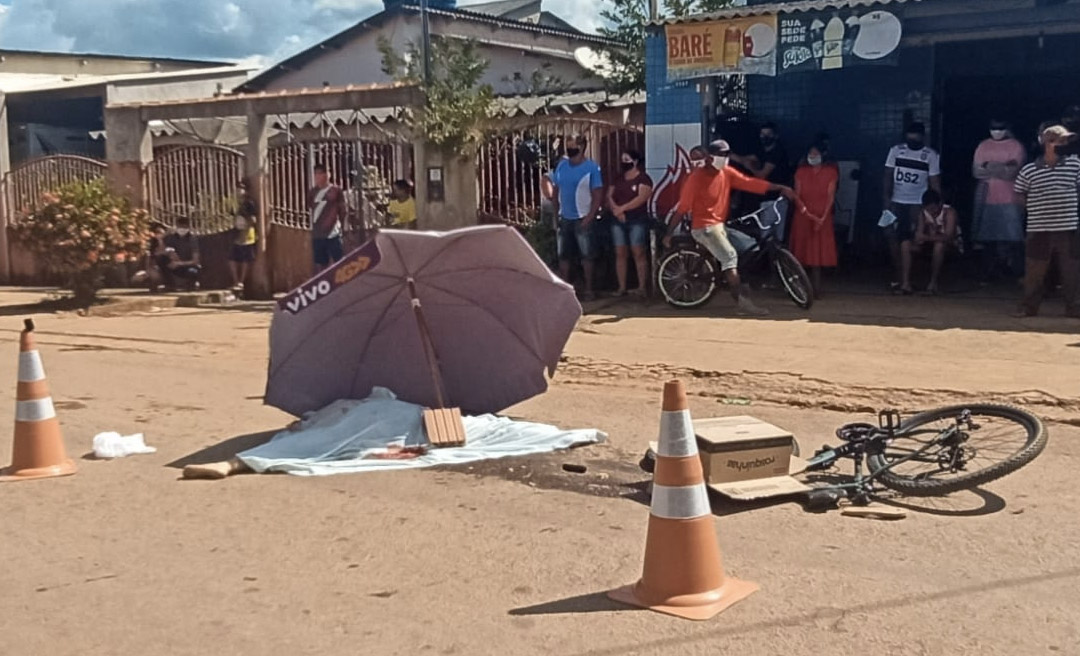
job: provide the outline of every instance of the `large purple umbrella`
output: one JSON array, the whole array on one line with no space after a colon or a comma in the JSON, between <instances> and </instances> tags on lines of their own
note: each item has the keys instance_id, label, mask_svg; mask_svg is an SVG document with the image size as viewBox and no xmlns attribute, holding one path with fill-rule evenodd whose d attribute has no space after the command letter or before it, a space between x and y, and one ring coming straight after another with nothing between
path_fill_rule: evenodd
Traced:
<instances>
[{"instance_id":1,"label":"large purple umbrella","mask_svg":"<svg viewBox=\"0 0 1080 656\"><path fill-rule=\"evenodd\" d=\"M266 403L296 415L321 408L335 400L366 398L374 386L387 387L404 400L433 408L456 406L470 413L497 412L547 390L546 373L553 376L563 349L582 311L572 288L555 277L516 230L501 226L482 226L442 233L386 230L330 268L280 300L270 330L271 351Z\"/></svg>"}]
</instances>

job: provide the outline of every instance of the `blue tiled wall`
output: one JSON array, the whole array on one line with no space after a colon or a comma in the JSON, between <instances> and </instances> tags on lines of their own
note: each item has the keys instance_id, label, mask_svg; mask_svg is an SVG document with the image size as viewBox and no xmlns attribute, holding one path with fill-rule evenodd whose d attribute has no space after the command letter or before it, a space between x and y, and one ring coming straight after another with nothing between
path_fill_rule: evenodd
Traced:
<instances>
[{"instance_id":1,"label":"blue tiled wall","mask_svg":"<svg viewBox=\"0 0 1080 656\"><path fill-rule=\"evenodd\" d=\"M772 78L756 76L748 80L750 117L757 122L772 120L780 125L792 157L798 157L820 131L827 132L831 138L832 155L835 159L860 161L862 168L859 195L859 218L861 222L876 221L881 210L883 164L889 148L901 139L905 118L923 121L932 130L933 57L930 48L903 49L898 67L860 67L841 71L800 73Z\"/></svg>"},{"instance_id":2,"label":"blue tiled wall","mask_svg":"<svg viewBox=\"0 0 1080 656\"><path fill-rule=\"evenodd\" d=\"M667 53L665 39L662 32L657 31L650 34L646 40L646 82L647 90L646 125L682 124L699 122L702 116L700 95L694 82L682 82L668 83L666 77Z\"/></svg>"}]
</instances>

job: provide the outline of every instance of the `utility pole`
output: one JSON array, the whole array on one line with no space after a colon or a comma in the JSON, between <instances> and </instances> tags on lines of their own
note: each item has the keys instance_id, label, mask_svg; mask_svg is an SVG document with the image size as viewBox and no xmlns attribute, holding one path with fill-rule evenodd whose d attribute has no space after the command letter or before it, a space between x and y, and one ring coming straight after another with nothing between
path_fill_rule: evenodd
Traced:
<instances>
[{"instance_id":1,"label":"utility pole","mask_svg":"<svg viewBox=\"0 0 1080 656\"><path fill-rule=\"evenodd\" d=\"M428 0L420 0L420 4L422 35L422 77L425 87L430 86L431 80L431 38L429 21Z\"/></svg>"}]
</instances>

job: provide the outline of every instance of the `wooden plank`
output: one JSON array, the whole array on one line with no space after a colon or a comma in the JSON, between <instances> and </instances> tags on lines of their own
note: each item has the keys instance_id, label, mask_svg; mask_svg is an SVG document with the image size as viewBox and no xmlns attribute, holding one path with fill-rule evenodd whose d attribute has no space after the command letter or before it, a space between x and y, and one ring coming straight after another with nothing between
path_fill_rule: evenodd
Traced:
<instances>
[{"instance_id":1,"label":"wooden plank","mask_svg":"<svg viewBox=\"0 0 1080 656\"><path fill-rule=\"evenodd\" d=\"M449 409L426 409L423 413L423 418L425 429L430 445L434 448L457 447L466 445L466 438L461 414L459 408Z\"/></svg>"}]
</instances>

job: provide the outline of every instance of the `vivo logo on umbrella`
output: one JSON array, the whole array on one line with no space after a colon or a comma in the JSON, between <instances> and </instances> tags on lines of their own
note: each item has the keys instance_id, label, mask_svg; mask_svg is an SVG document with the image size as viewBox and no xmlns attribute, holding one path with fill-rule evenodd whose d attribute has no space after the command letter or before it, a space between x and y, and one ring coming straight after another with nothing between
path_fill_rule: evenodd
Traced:
<instances>
[{"instance_id":1,"label":"vivo logo on umbrella","mask_svg":"<svg viewBox=\"0 0 1080 656\"><path fill-rule=\"evenodd\" d=\"M285 299L285 307L290 313L295 314L320 298L330 293L333 288L329 280L324 279L301 288Z\"/></svg>"},{"instance_id":2,"label":"vivo logo on umbrella","mask_svg":"<svg viewBox=\"0 0 1080 656\"><path fill-rule=\"evenodd\" d=\"M301 286L279 301L279 307L291 314L297 314L333 292L336 289L377 265L381 259L379 251L374 241L370 241L324 272L318 277Z\"/></svg>"}]
</instances>

